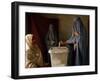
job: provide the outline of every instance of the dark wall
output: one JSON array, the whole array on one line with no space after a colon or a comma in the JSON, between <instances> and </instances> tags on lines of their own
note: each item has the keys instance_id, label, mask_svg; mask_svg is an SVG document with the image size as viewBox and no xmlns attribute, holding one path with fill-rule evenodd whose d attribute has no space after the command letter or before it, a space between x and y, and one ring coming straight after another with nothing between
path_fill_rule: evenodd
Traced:
<instances>
[{"instance_id":1,"label":"dark wall","mask_svg":"<svg viewBox=\"0 0 100 81\"><path fill-rule=\"evenodd\" d=\"M26 13L26 34L33 34L35 37L37 41L38 46L39 46L43 55L44 61L47 62L49 61L47 60L51 57L48 57L48 52L46 48L45 42L45 38L48 31L49 25L49 24L53 24L55 28L54 27L55 31L58 31L58 19L56 18L49 18L45 17L42 15L38 14Z\"/></svg>"}]
</instances>

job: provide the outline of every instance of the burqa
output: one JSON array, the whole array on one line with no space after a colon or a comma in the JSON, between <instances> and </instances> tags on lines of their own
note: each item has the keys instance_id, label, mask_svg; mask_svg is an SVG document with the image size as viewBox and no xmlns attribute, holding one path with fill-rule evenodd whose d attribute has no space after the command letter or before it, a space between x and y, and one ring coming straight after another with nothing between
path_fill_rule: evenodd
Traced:
<instances>
[{"instance_id":1,"label":"burqa","mask_svg":"<svg viewBox=\"0 0 100 81\"><path fill-rule=\"evenodd\" d=\"M57 45L57 37L56 30L55 32L52 24L50 24L49 27L46 37L46 45L48 50L52 47Z\"/></svg>"},{"instance_id":2,"label":"burqa","mask_svg":"<svg viewBox=\"0 0 100 81\"><path fill-rule=\"evenodd\" d=\"M48 52L50 48L56 46L57 44L57 35L55 30L54 32L54 28L52 23L51 25L50 23L48 31L45 38L46 47L48 48L46 48L47 52L47 57L45 58L48 58L48 62L50 63L50 67L51 65L50 54Z\"/></svg>"},{"instance_id":3,"label":"burqa","mask_svg":"<svg viewBox=\"0 0 100 81\"><path fill-rule=\"evenodd\" d=\"M75 43L77 45L73 50L72 48L69 50L73 52L70 52L68 61L70 64L68 65L85 65L89 64L89 60L88 56L89 58L88 48L87 39L88 41L87 37L88 39L87 33L82 22L81 18L80 17L76 17L74 20L73 26L72 29L72 33L75 32L79 33L78 34L76 37L76 35L72 35L70 39L66 41L68 42L67 43L71 44L72 46L72 43L74 48Z\"/></svg>"}]
</instances>

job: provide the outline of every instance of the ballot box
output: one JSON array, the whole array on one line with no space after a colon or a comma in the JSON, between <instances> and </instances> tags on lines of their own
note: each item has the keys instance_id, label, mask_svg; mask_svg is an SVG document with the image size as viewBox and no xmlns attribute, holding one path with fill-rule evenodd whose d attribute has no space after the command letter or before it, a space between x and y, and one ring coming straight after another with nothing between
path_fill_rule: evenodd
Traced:
<instances>
[{"instance_id":1,"label":"ballot box","mask_svg":"<svg viewBox=\"0 0 100 81\"><path fill-rule=\"evenodd\" d=\"M58 66L56 67L65 66L67 65L67 61L68 53L69 52L67 47L51 47L48 52L49 52L51 60L51 66L53 67L55 67Z\"/></svg>"}]
</instances>

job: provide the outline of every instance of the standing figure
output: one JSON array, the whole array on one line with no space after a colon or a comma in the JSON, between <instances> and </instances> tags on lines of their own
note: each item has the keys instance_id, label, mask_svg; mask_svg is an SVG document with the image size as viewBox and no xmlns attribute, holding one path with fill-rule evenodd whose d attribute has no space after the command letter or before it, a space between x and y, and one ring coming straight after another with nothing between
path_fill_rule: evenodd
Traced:
<instances>
[{"instance_id":1,"label":"standing figure","mask_svg":"<svg viewBox=\"0 0 100 81\"><path fill-rule=\"evenodd\" d=\"M57 44L57 35L55 30L54 32L54 28L52 24L50 24L49 27L48 31L45 38L46 49L47 51L47 56L48 60L47 61L51 67L51 62L49 53L48 52L50 48L56 46Z\"/></svg>"},{"instance_id":2,"label":"standing figure","mask_svg":"<svg viewBox=\"0 0 100 81\"><path fill-rule=\"evenodd\" d=\"M49 27L46 37L46 45L48 50L52 47L57 45L57 37L56 32L55 32L52 24L50 24Z\"/></svg>"},{"instance_id":3,"label":"standing figure","mask_svg":"<svg viewBox=\"0 0 100 81\"><path fill-rule=\"evenodd\" d=\"M74 20L74 22L72 30L72 35L69 40L68 39L65 43L73 45L73 50L71 47L71 51L72 51L74 52L70 52L73 54L69 54L68 58L68 62L74 61L71 63L74 63L74 65L85 65L89 64L89 57L88 59L89 54L87 48L88 50L87 37L88 39L87 34L87 33L82 22L81 18L80 17L76 17ZM74 59L73 57L74 55ZM70 63L69 65L71 65Z\"/></svg>"}]
</instances>

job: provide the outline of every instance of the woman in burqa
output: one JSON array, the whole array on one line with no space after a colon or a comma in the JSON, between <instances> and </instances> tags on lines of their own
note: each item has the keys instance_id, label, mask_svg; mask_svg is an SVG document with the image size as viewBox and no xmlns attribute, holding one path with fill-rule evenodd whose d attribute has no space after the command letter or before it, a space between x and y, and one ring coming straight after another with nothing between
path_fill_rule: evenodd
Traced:
<instances>
[{"instance_id":1,"label":"woman in burqa","mask_svg":"<svg viewBox=\"0 0 100 81\"><path fill-rule=\"evenodd\" d=\"M52 47L57 45L57 37L56 32L55 32L52 24L50 24L49 27L46 37L46 45L48 50Z\"/></svg>"},{"instance_id":2,"label":"woman in burqa","mask_svg":"<svg viewBox=\"0 0 100 81\"><path fill-rule=\"evenodd\" d=\"M26 49L25 56L25 67L28 68L38 67L42 67L43 65L43 57L40 49L37 43L35 36L32 34L27 34L25 38L26 43L25 41L26 45L25 51Z\"/></svg>"},{"instance_id":3,"label":"woman in burqa","mask_svg":"<svg viewBox=\"0 0 100 81\"><path fill-rule=\"evenodd\" d=\"M49 24L49 28L45 38L45 42L47 49L46 47L47 53L48 62L50 65L51 66L50 56L48 52L50 48L56 46L57 44L57 35L55 30L54 32L54 29L53 24Z\"/></svg>"},{"instance_id":4,"label":"woman in burqa","mask_svg":"<svg viewBox=\"0 0 100 81\"><path fill-rule=\"evenodd\" d=\"M69 44L70 47L68 48L72 51L69 53L68 60L68 65L85 65L89 64L89 60L88 55L89 54L87 49L88 49L87 39L88 41L87 37L88 39L86 31L82 22L81 18L80 17L76 17L74 20L74 22L72 30L72 35L69 40L68 39L65 43Z\"/></svg>"}]
</instances>

